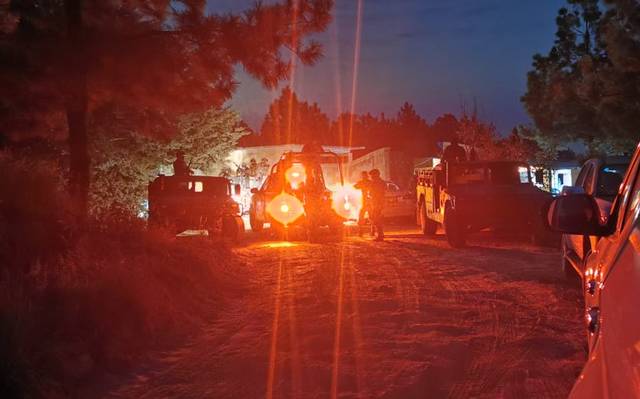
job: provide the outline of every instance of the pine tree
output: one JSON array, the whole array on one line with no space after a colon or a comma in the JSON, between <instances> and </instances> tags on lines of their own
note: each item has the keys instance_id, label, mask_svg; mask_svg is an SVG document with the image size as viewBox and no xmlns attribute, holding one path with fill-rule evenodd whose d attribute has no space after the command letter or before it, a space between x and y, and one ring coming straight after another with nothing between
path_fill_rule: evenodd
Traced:
<instances>
[{"instance_id":1,"label":"pine tree","mask_svg":"<svg viewBox=\"0 0 640 399\"><path fill-rule=\"evenodd\" d=\"M593 150L607 142L609 147L631 148L640 138L640 124L637 115L640 110L640 55L640 4L623 0L607 0L605 6L599 0L568 0L568 6L560 10L556 19L557 27L555 43L547 56L538 54L534 56L533 69L528 75L527 91L522 100L541 134L556 137L562 140L582 140Z\"/></svg>"},{"instance_id":2,"label":"pine tree","mask_svg":"<svg viewBox=\"0 0 640 399\"><path fill-rule=\"evenodd\" d=\"M288 77L290 69L290 54L311 65L322 55L318 42L305 40L309 35L324 30L331 19L332 0L290 0L267 4L258 3L242 14L218 14L208 11L204 0L157 0L125 2L110 0L11 0L0 5L0 118L3 133L18 137L41 134L67 137L70 156L70 188L80 216L85 214L89 180L88 124L112 124L116 117L123 117L138 132L157 137L175 135L181 115L204 111L221 105L235 90L234 67L239 65L269 88Z\"/></svg>"},{"instance_id":3,"label":"pine tree","mask_svg":"<svg viewBox=\"0 0 640 399\"><path fill-rule=\"evenodd\" d=\"M301 101L289 87L282 89L280 96L272 102L262 124L260 142L264 144L282 144L289 143L304 144L314 142L321 144L336 144L336 139L330 136L330 124L329 119L322 111L316 103L310 104L305 101Z\"/></svg>"}]
</instances>

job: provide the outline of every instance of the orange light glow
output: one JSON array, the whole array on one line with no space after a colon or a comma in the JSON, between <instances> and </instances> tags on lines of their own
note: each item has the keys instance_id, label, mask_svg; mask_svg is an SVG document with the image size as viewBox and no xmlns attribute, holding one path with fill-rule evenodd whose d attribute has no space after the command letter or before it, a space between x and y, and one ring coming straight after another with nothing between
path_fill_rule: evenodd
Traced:
<instances>
[{"instance_id":1,"label":"orange light glow","mask_svg":"<svg viewBox=\"0 0 640 399\"><path fill-rule=\"evenodd\" d=\"M360 210L362 207L362 191L355 189L352 185L348 184L335 188L332 192L332 206L335 212L342 217L348 219L356 219Z\"/></svg>"},{"instance_id":2,"label":"orange light glow","mask_svg":"<svg viewBox=\"0 0 640 399\"><path fill-rule=\"evenodd\" d=\"M292 195L283 192L275 197L273 199L267 206L266 210L274 220L286 226L294 222L303 215L304 211L303 205L299 199Z\"/></svg>"},{"instance_id":3,"label":"orange light glow","mask_svg":"<svg viewBox=\"0 0 640 399\"><path fill-rule=\"evenodd\" d=\"M285 173L285 177L287 181L293 189L298 189L306 180L306 170L302 164L296 163L291 166Z\"/></svg>"},{"instance_id":4,"label":"orange light glow","mask_svg":"<svg viewBox=\"0 0 640 399\"><path fill-rule=\"evenodd\" d=\"M261 246L264 248L288 248L297 246L297 244L290 242L286 241L282 241L280 242L276 242L268 243Z\"/></svg>"}]
</instances>

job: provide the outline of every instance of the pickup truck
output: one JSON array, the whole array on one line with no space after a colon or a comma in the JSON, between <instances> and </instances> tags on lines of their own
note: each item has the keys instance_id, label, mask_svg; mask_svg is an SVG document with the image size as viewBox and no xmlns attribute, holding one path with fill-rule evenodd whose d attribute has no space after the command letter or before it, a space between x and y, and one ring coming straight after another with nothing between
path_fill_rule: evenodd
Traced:
<instances>
[{"instance_id":1,"label":"pickup truck","mask_svg":"<svg viewBox=\"0 0 640 399\"><path fill-rule=\"evenodd\" d=\"M424 235L434 235L439 226L443 227L449 244L455 248L465 246L468 234L488 228L501 231L525 232L536 244L545 244L551 240L551 234L544 226L542 214L543 205L552 199L550 194L533 186L531 179L531 171L528 165L516 162L504 161L480 161L459 163L443 163L431 168L426 168L418 170L418 180L416 189L417 201L417 219Z\"/></svg>"}]
</instances>

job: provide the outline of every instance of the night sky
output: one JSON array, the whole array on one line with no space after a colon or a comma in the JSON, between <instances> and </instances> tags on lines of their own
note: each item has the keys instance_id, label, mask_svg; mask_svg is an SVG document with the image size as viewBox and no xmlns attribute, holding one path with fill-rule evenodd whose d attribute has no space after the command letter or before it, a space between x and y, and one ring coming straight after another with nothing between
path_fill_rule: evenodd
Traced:
<instances>
[{"instance_id":1,"label":"night sky","mask_svg":"<svg viewBox=\"0 0 640 399\"><path fill-rule=\"evenodd\" d=\"M360 59L355 112L395 114L405 100L413 103L419 113L430 122L443 113L460 114L462 109L472 110L475 99L480 117L496 124L500 132L505 133L517 124L530 122L519 100L526 87L526 73L530 68L532 55L537 52L547 52L554 42L556 12L567 2L560 0L364 0ZM317 103L332 118L339 111L351 109L351 100L357 8L357 0L336 0L333 24L316 38L324 45L325 57L314 66L298 68L295 78L295 90L302 99ZM280 93L267 91L240 70L238 77L240 86L230 103L253 128L258 128L271 100ZM213 11L239 11L251 4L254 0L209 0L209 9Z\"/></svg>"}]
</instances>

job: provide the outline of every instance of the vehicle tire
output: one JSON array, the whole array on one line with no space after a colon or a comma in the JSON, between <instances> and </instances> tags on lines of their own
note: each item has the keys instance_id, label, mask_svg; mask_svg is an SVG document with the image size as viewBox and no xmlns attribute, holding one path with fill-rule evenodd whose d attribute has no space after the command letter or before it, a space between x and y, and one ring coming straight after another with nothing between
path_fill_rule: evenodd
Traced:
<instances>
[{"instance_id":1,"label":"vehicle tire","mask_svg":"<svg viewBox=\"0 0 640 399\"><path fill-rule=\"evenodd\" d=\"M260 221L255 214L255 212L250 211L250 215L249 220L250 218L250 224L252 231L257 233L261 232L264 228L264 221Z\"/></svg>"},{"instance_id":2,"label":"vehicle tire","mask_svg":"<svg viewBox=\"0 0 640 399\"><path fill-rule=\"evenodd\" d=\"M451 247L456 248L460 248L466 246L466 230L457 216L456 211L452 209L450 205L447 205L445 209L444 222L444 227L447 240Z\"/></svg>"},{"instance_id":3,"label":"vehicle tire","mask_svg":"<svg viewBox=\"0 0 640 399\"><path fill-rule=\"evenodd\" d=\"M432 236L436 234L438 227L438 223L428 218L425 204L421 203L419 210L420 224L422 233L428 236Z\"/></svg>"}]
</instances>

